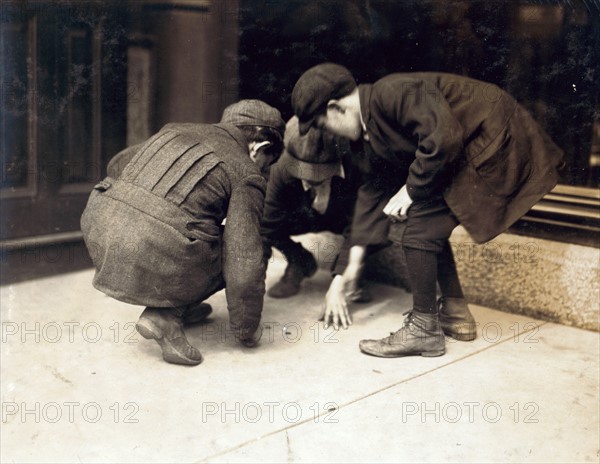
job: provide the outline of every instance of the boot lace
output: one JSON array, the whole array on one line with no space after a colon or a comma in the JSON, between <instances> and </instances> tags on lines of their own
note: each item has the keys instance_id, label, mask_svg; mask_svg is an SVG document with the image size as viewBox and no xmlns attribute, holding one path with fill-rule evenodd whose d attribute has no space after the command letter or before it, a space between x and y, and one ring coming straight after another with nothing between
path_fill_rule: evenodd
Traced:
<instances>
[{"instance_id":1,"label":"boot lace","mask_svg":"<svg viewBox=\"0 0 600 464\"><path fill-rule=\"evenodd\" d=\"M383 343L391 344L392 338L396 337L395 336L406 328L408 328L412 325L414 325L414 315L412 311L413 310L410 310L403 313L403 316L406 316L404 320L403 325L401 328L394 332L390 332L390 335L382 340Z\"/></svg>"}]
</instances>

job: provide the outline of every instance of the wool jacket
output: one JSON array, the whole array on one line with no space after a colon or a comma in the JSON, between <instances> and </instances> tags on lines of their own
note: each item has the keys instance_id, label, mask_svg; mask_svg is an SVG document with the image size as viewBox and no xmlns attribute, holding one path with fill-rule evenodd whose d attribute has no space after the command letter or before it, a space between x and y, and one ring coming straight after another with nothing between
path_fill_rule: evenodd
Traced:
<instances>
[{"instance_id":1,"label":"wool jacket","mask_svg":"<svg viewBox=\"0 0 600 464\"><path fill-rule=\"evenodd\" d=\"M371 179L360 188L357 206L357 216L373 208L383 198L406 184L409 195L415 202L442 195L456 217L478 244L487 241L506 230L557 184L563 153L523 107L508 94L495 85L461 76L441 73L390 74L373 84L358 86L361 111L368 139L366 146L367 160L365 170Z\"/></svg>"},{"instance_id":2,"label":"wool jacket","mask_svg":"<svg viewBox=\"0 0 600 464\"><path fill-rule=\"evenodd\" d=\"M302 231L295 230L299 221L315 221L324 226L331 232L344 235L344 241L333 270L335 274L342 274L348 262L349 243L352 221L358 189L362 183L360 173L352 163L350 157L345 157L342 163L345 178L334 176L331 180L331 188L328 206L323 215L319 215L312 207L312 198L309 191L304 190L301 179L285 166L285 158L280 159L276 164L272 166L268 184L261 230L265 239L273 241L310 230L310 224L305 224L306 229ZM386 241L386 234L382 232L382 241Z\"/></svg>"},{"instance_id":3,"label":"wool jacket","mask_svg":"<svg viewBox=\"0 0 600 464\"><path fill-rule=\"evenodd\" d=\"M109 176L94 188L82 217L81 224L85 240L96 268L93 286L110 296L127 303L157 307L178 307L202 300L225 285L232 329L244 327L254 330L258 326L263 303L266 263L262 256L262 241L260 235L260 219L263 207L266 182L249 156L247 143L242 133L234 125L169 124L142 145L121 152L109 167Z\"/></svg>"}]
</instances>

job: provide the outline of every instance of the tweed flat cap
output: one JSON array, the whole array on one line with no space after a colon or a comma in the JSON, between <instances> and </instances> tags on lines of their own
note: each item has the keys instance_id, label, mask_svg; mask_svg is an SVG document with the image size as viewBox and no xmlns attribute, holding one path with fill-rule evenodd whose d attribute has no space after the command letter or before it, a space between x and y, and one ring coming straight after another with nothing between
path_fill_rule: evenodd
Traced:
<instances>
[{"instance_id":1,"label":"tweed flat cap","mask_svg":"<svg viewBox=\"0 0 600 464\"><path fill-rule=\"evenodd\" d=\"M221 122L228 123L238 126L261 126L270 127L278 131L283 135L285 128L285 123L282 118L281 113L275 108L260 100L250 99L245 99L237 102L226 107L221 118Z\"/></svg>"},{"instance_id":2,"label":"tweed flat cap","mask_svg":"<svg viewBox=\"0 0 600 464\"><path fill-rule=\"evenodd\" d=\"M300 135L298 118L294 116L287 122L284 139L285 149L279 164L285 167L292 176L299 179L314 182L321 182L332 177L341 171L341 162L338 148L334 136L317 128L312 128L304 135Z\"/></svg>"},{"instance_id":3,"label":"tweed flat cap","mask_svg":"<svg viewBox=\"0 0 600 464\"><path fill-rule=\"evenodd\" d=\"M304 73L296 83L292 92L291 100L294 113L299 119L300 123L299 128L302 135L307 133L310 126L314 124L315 117L324 111L329 100L341 98L352 92L356 87L356 83L352 75L349 70L342 66L334 63L322 63L311 68Z\"/></svg>"}]
</instances>

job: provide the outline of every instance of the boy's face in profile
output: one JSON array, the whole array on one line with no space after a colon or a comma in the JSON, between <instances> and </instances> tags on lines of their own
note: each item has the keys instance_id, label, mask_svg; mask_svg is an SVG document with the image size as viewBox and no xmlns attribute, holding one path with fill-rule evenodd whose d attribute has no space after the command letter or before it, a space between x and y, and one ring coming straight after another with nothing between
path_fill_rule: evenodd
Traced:
<instances>
[{"instance_id":1,"label":"boy's face in profile","mask_svg":"<svg viewBox=\"0 0 600 464\"><path fill-rule=\"evenodd\" d=\"M352 109L343 107L339 103L330 102L327 107L326 111L315 119L316 126L338 136L346 138L356 142L362 136L362 128L360 120L360 114Z\"/></svg>"}]
</instances>

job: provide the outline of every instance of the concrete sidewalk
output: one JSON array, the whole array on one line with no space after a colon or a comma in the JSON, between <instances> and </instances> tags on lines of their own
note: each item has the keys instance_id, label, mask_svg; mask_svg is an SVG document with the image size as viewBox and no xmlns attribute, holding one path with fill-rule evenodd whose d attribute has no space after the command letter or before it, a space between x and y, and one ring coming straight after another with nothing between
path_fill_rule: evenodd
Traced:
<instances>
[{"instance_id":1,"label":"concrete sidewalk","mask_svg":"<svg viewBox=\"0 0 600 464\"><path fill-rule=\"evenodd\" d=\"M240 348L227 331L227 313L223 291L208 300L215 310L208 324L187 329L189 340L200 348L206 359L202 365L190 368L163 363L158 344L143 339L133 328L141 309L108 298L91 287L93 270L79 272L1 287L2 327L1 384L2 409L1 462L600 462L599 367L599 334L476 306L471 306L480 328L475 342L447 341L447 354L437 358L380 359L360 354L357 341L364 338L381 338L401 325L402 313L410 308L411 295L392 287L373 285L374 302L351 307L355 324L347 331L326 330L315 321L331 277L324 270L304 283L301 294L288 300L265 299L263 340L257 349ZM286 264L279 258L269 266L267 287L277 281Z\"/></svg>"}]
</instances>

